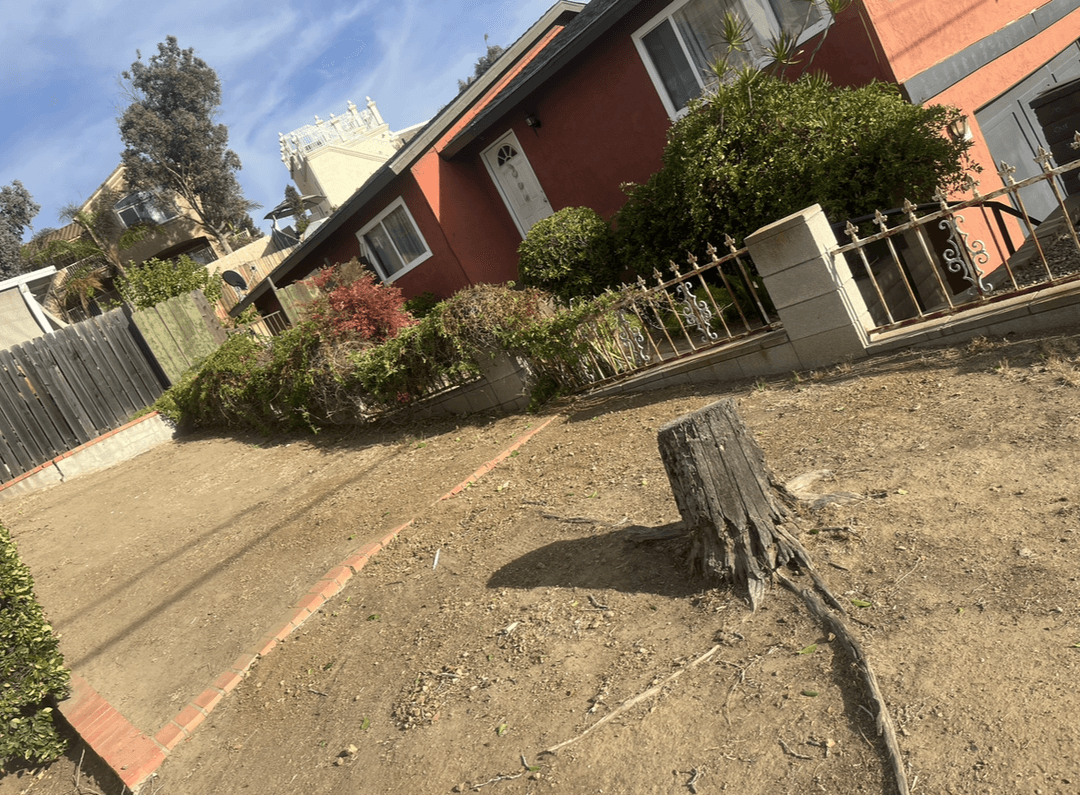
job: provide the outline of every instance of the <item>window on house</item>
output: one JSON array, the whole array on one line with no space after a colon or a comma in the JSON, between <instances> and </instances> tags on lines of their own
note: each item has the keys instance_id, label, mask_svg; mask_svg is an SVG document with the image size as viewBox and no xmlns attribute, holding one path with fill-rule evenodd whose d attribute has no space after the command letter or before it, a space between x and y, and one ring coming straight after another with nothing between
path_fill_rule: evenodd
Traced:
<instances>
[{"instance_id":1,"label":"window on house","mask_svg":"<svg viewBox=\"0 0 1080 795\"><path fill-rule=\"evenodd\" d=\"M364 254L373 264L384 281L392 281L405 272L432 256L403 199L399 198L357 233Z\"/></svg>"},{"instance_id":2,"label":"window on house","mask_svg":"<svg viewBox=\"0 0 1080 795\"><path fill-rule=\"evenodd\" d=\"M150 193L145 191L139 191L128 195L114 205L114 209L126 227L131 227L140 224L158 224L163 223L177 216L176 208L170 208L169 212L164 212L156 206Z\"/></svg>"},{"instance_id":3,"label":"window on house","mask_svg":"<svg viewBox=\"0 0 1080 795\"><path fill-rule=\"evenodd\" d=\"M746 64L763 65L768 61L763 46L781 32L802 32L800 42L824 29L828 18L815 3L804 0L677 0L633 35L634 41L669 115L674 118L682 115L690 101L716 81L708 65L726 52L726 45L722 36L725 14L729 11L750 27L751 36L747 53L733 52L728 58L730 64L737 67Z\"/></svg>"},{"instance_id":4,"label":"window on house","mask_svg":"<svg viewBox=\"0 0 1080 795\"><path fill-rule=\"evenodd\" d=\"M208 243L199 247L186 252L187 256L196 262L202 265L208 265L217 260L217 256L210 244Z\"/></svg>"}]
</instances>

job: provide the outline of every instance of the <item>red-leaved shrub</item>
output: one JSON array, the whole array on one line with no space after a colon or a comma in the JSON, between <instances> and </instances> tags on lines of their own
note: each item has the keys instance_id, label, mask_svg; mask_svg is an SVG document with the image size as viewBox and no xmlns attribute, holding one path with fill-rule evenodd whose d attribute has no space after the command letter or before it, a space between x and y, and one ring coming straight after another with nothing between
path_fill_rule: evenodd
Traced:
<instances>
[{"instance_id":1,"label":"red-leaved shrub","mask_svg":"<svg viewBox=\"0 0 1080 795\"><path fill-rule=\"evenodd\" d=\"M414 324L415 320L404 308L405 301L399 288L382 284L354 258L346 263L324 269L305 282L319 289L319 296L305 308L307 317L316 323L320 330L332 339L348 339L378 343L395 337L400 330Z\"/></svg>"}]
</instances>

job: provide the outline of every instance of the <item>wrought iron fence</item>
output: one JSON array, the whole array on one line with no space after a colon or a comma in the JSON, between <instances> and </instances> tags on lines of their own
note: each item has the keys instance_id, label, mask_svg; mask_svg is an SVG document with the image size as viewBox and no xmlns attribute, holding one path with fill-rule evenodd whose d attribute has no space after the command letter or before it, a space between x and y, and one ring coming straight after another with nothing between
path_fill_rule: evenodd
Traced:
<instances>
[{"instance_id":1,"label":"wrought iron fence","mask_svg":"<svg viewBox=\"0 0 1080 795\"><path fill-rule=\"evenodd\" d=\"M951 203L939 194L932 203L916 206L907 201L902 208L846 222L843 232L851 241L834 250L833 257L843 257L851 269L876 325L868 331L879 331L951 313L1080 278L1080 238L1077 233L1077 215L1080 210L1080 195L1065 196L1060 179L1080 168L1080 159L1054 168L1050 154L1040 147L1036 159L1043 173L1018 182L1013 178L1014 168L1003 161L998 172L1005 187L981 196L973 183L973 199ZM1023 191L1035 187L1052 192L1056 208L1044 219L1033 218L1026 210ZM1080 132L1072 146L1080 150Z\"/></svg>"},{"instance_id":2,"label":"wrought iron fence","mask_svg":"<svg viewBox=\"0 0 1080 795\"><path fill-rule=\"evenodd\" d=\"M561 381L582 388L591 387L776 328L780 322L771 311L771 304L754 270L746 248L737 249L729 236L724 236L728 252L721 257L712 245L708 246L708 259L701 265L693 254L688 256L689 270L683 271L673 262L669 263L670 278L654 269L652 286L641 276L634 285L624 285L620 299L578 324L571 333L576 356L540 362L542 368L557 372Z\"/></svg>"}]
</instances>

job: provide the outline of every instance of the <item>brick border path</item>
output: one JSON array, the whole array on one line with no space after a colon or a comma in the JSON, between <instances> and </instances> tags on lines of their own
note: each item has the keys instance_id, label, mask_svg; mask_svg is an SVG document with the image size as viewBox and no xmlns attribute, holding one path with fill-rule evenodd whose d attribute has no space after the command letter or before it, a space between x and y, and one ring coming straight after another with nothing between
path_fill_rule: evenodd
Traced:
<instances>
[{"instance_id":1,"label":"brick border path","mask_svg":"<svg viewBox=\"0 0 1080 795\"><path fill-rule=\"evenodd\" d=\"M390 543L406 528L412 524L411 520L389 532L379 540L367 543L354 551L339 565L332 568L302 597L289 610L288 614L248 650L243 653L200 694L171 719L151 738L141 732L99 694L84 678L72 672L72 696L59 704L59 711L86 743L119 777L134 792L151 777L173 749L189 737L226 695L238 686L255 662L268 654L300 626L327 601L340 592L352 577L359 573L371 558ZM506 449L440 498L434 504L452 498L492 470L530 439L557 419L556 414L520 436Z\"/></svg>"}]
</instances>

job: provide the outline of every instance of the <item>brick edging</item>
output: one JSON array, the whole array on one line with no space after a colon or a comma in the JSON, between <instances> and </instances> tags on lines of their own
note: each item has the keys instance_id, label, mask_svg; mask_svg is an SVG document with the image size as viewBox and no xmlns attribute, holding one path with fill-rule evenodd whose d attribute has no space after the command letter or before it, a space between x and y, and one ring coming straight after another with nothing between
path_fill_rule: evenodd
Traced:
<instances>
[{"instance_id":1,"label":"brick edging","mask_svg":"<svg viewBox=\"0 0 1080 795\"><path fill-rule=\"evenodd\" d=\"M169 720L150 738L138 730L79 675L72 673L72 696L60 704L60 711L72 727L133 792L152 777L171 751L190 736L212 711L246 676L255 662L266 656L334 596L381 550L387 546L415 520L411 519L375 541L367 542L352 552L339 564L331 568L290 608L282 621L236 658L227 670L217 676L207 688ZM557 419L559 415L554 415L519 437L506 449L480 467L466 479L432 503L432 507L458 494L509 457L530 439ZM157 414L154 412L98 438L102 439Z\"/></svg>"}]
</instances>

